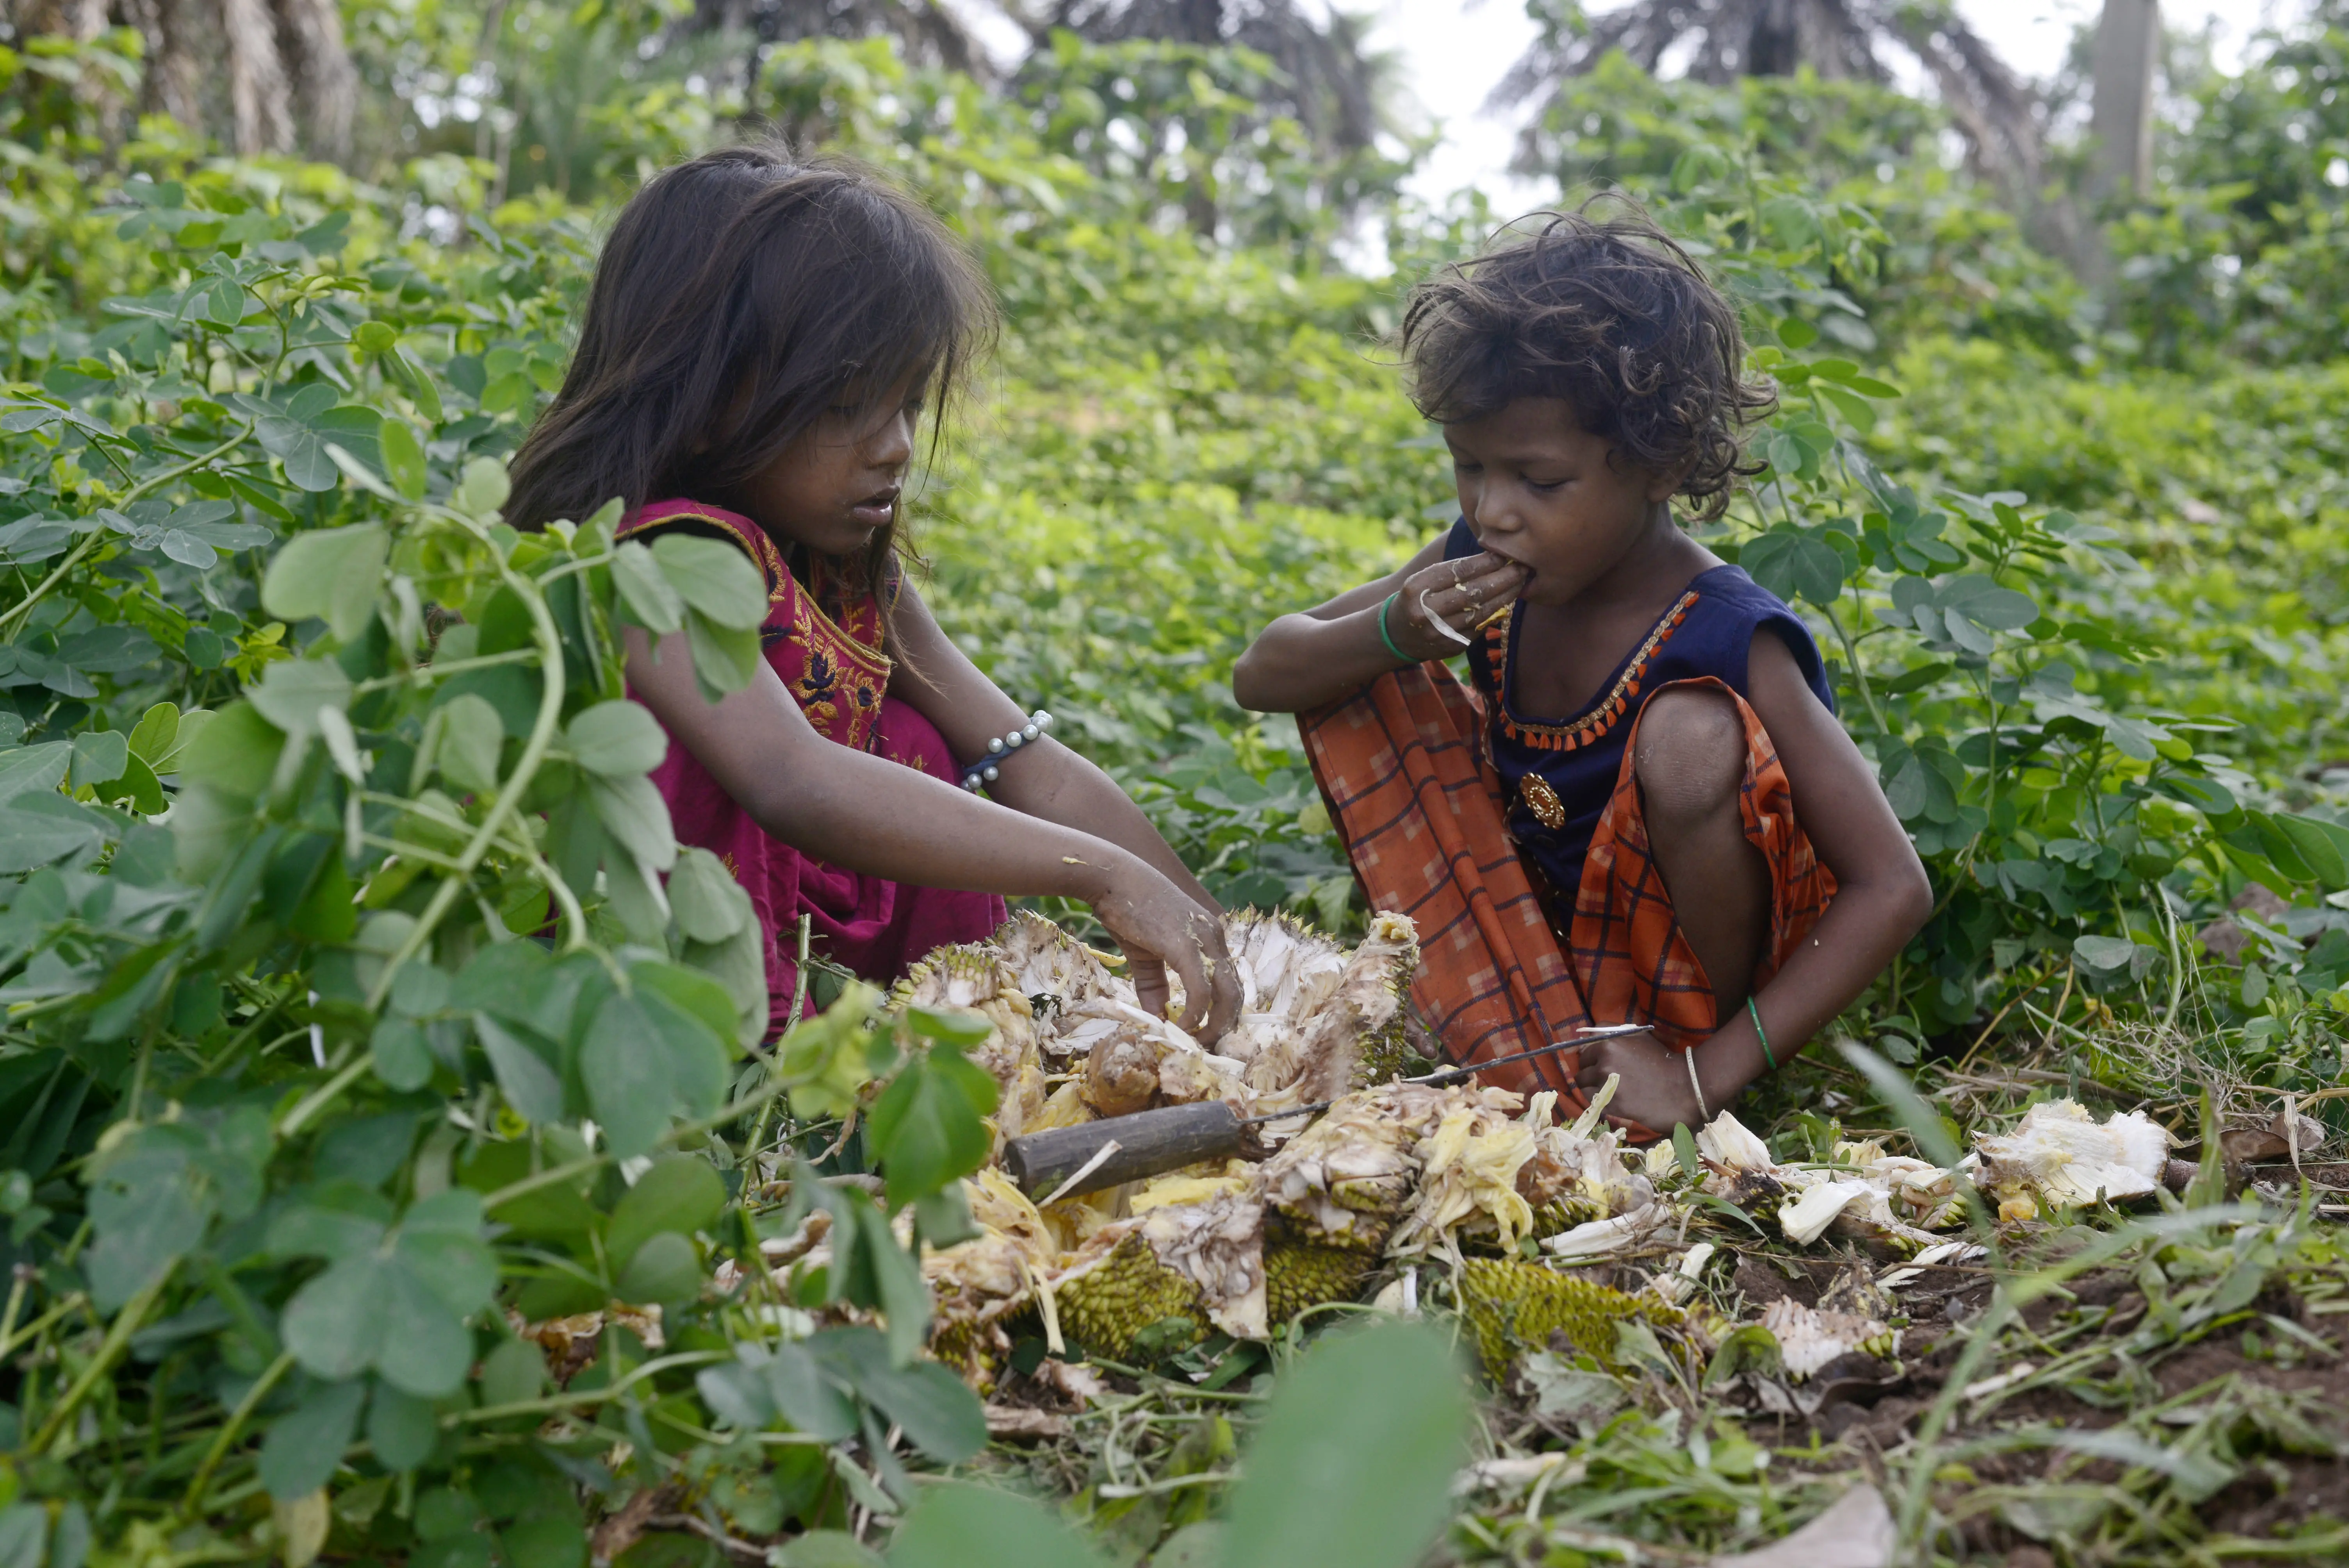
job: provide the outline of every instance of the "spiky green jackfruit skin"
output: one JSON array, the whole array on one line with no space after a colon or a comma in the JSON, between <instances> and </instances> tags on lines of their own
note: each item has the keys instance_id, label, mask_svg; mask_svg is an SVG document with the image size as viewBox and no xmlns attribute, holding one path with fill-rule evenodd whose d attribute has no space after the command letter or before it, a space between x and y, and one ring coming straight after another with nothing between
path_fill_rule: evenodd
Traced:
<instances>
[{"instance_id":1,"label":"spiky green jackfruit skin","mask_svg":"<svg viewBox=\"0 0 2349 1568\"><path fill-rule=\"evenodd\" d=\"M1460 1308L1476 1341L1480 1361L1488 1377L1499 1383L1520 1351L1547 1347L1553 1335L1563 1333L1578 1349L1609 1366L1613 1364L1617 1324L1638 1316L1662 1326L1678 1326L1684 1315L1666 1304L1571 1277L1537 1264L1512 1260L1472 1257L1464 1261L1459 1282Z\"/></svg>"},{"instance_id":2,"label":"spiky green jackfruit skin","mask_svg":"<svg viewBox=\"0 0 2349 1568\"><path fill-rule=\"evenodd\" d=\"M1356 1300L1374 1262L1374 1253L1300 1241L1268 1239L1264 1253L1267 1298L1267 1321L1276 1331L1303 1310L1328 1303Z\"/></svg>"},{"instance_id":3,"label":"spiky green jackfruit skin","mask_svg":"<svg viewBox=\"0 0 2349 1568\"><path fill-rule=\"evenodd\" d=\"M1530 1234L1539 1238L1559 1233L1587 1222L1609 1217L1609 1210L1603 1202L1579 1195L1568 1195L1553 1201L1536 1211L1535 1222Z\"/></svg>"},{"instance_id":4,"label":"spiky green jackfruit skin","mask_svg":"<svg viewBox=\"0 0 2349 1568\"><path fill-rule=\"evenodd\" d=\"M1063 1332L1088 1350L1120 1360L1128 1359L1141 1331L1169 1319L1190 1319L1195 1332L1159 1342L1161 1350L1182 1349L1206 1336L1208 1325L1197 1285L1187 1277L1161 1263L1146 1240L1136 1232L1124 1237L1102 1263L1054 1288L1054 1300Z\"/></svg>"},{"instance_id":5,"label":"spiky green jackfruit skin","mask_svg":"<svg viewBox=\"0 0 2349 1568\"><path fill-rule=\"evenodd\" d=\"M1409 988L1419 965L1416 946L1397 954L1388 968L1387 980L1396 1003L1385 1023L1361 1035L1356 1043L1357 1061L1350 1088L1357 1090L1400 1078L1417 1054L1412 1048L1408 1025Z\"/></svg>"}]
</instances>

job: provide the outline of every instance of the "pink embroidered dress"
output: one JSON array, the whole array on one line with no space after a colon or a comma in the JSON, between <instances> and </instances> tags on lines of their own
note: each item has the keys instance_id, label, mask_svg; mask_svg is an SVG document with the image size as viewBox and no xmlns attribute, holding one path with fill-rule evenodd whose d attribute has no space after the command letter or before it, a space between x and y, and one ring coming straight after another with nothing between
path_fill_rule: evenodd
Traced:
<instances>
[{"instance_id":1,"label":"pink embroidered dress","mask_svg":"<svg viewBox=\"0 0 2349 1568\"><path fill-rule=\"evenodd\" d=\"M937 945L982 940L1007 919L1006 903L996 895L906 885L835 867L771 838L719 786L697 758L672 737L666 759L651 775L671 813L677 839L719 855L750 896L761 925L771 996L771 1032L784 1029L797 975L797 934L801 915L810 916L815 953L883 985ZM884 653L884 617L876 594L847 593L840 573L823 557L810 556L804 584L764 531L740 514L686 500L647 504L623 520L617 536L642 539L667 527L728 538L748 552L766 579L771 610L760 634L764 655L814 728L829 739L955 783L960 775L937 727L902 699L886 695L894 663ZM894 575L882 592L896 593Z\"/></svg>"}]
</instances>

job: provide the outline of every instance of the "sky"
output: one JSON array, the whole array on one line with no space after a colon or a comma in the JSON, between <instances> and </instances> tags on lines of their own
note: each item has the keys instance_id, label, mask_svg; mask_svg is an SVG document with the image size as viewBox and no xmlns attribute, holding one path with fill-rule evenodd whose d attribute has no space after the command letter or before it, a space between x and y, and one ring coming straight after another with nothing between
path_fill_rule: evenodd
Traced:
<instances>
[{"instance_id":1,"label":"sky","mask_svg":"<svg viewBox=\"0 0 2349 1568\"><path fill-rule=\"evenodd\" d=\"M1433 202L1465 186L1484 188L1501 209L1531 207L1548 198L1547 186L1515 179L1506 171L1516 129L1510 120L1481 112L1489 91L1533 38L1533 29L1519 0L1379 0L1373 44L1401 55L1406 80L1427 112L1444 122L1444 140L1411 183L1415 192ZM2101 0L1957 0L1959 12L2016 70L2037 77L2052 74L2061 64L2074 29L2101 13ZM2217 20L2220 64L2231 65L2264 18L2289 15L2294 0L2167 0L2162 9L2167 25L2197 28ZM1588 0L1587 10L1602 15L1618 0Z\"/></svg>"}]
</instances>

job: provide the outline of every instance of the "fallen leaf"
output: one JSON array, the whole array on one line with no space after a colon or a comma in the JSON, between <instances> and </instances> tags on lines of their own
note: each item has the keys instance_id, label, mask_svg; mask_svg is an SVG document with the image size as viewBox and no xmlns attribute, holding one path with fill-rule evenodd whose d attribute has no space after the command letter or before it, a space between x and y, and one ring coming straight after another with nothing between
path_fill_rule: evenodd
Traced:
<instances>
[{"instance_id":1,"label":"fallen leaf","mask_svg":"<svg viewBox=\"0 0 2349 1568\"><path fill-rule=\"evenodd\" d=\"M1775 1544L1746 1553L1715 1557L1707 1568L1889 1568L1897 1535L1892 1517L1880 1493L1872 1485L1855 1486L1807 1524Z\"/></svg>"}]
</instances>

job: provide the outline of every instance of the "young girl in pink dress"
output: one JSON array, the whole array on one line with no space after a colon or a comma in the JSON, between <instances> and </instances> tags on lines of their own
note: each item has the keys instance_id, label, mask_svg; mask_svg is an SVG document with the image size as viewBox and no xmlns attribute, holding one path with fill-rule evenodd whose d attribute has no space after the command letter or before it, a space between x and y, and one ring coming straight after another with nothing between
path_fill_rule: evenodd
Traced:
<instances>
[{"instance_id":1,"label":"young girl in pink dress","mask_svg":"<svg viewBox=\"0 0 2349 1568\"><path fill-rule=\"evenodd\" d=\"M565 384L514 459L509 518L524 529L587 516L615 495L625 500L624 538L687 530L737 544L761 571L769 593L762 668L749 686L711 704L698 689L686 638L624 627L629 690L664 726L670 751L656 775L680 841L719 853L749 892L763 924L774 1027L788 1026L800 918L808 917L825 956L883 984L936 944L983 939L1005 916L1005 895L1060 895L1086 901L1131 956L1146 1006L1164 1004L1167 965L1184 980L1185 1028L1213 1039L1231 1024L1239 1000L1215 903L1124 794L1099 769L1050 738L1048 713L1022 714L944 634L899 564L904 484L925 410L936 418L994 326L992 297L970 260L931 213L866 170L752 145L719 150L662 172L626 204L599 262Z\"/></svg>"}]
</instances>

